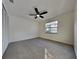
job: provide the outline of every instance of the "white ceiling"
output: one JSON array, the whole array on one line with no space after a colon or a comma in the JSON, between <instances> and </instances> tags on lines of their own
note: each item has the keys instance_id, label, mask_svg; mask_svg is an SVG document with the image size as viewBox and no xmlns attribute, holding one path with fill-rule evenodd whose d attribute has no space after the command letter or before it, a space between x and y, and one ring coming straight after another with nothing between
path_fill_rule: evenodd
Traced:
<instances>
[{"instance_id":1,"label":"white ceiling","mask_svg":"<svg viewBox=\"0 0 79 59\"><path fill-rule=\"evenodd\" d=\"M34 18L28 15L30 13L34 13L34 7L36 7L40 10L39 11L43 10L47 10L49 12L45 15L44 16L45 18L43 19L49 19L50 18L58 15L64 13L74 10L74 8L76 0L14 0L14 3L10 3L9 0L3 0L3 2L8 13L19 17L28 18L26 17L30 18Z\"/></svg>"}]
</instances>

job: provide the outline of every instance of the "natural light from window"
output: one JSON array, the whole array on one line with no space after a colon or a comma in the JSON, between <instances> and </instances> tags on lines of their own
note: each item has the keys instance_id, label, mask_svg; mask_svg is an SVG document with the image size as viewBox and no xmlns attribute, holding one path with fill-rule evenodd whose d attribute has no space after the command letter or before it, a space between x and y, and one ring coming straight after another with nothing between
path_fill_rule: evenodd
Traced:
<instances>
[{"instance_id":1,"label":"natural light from window","mask_svg":"<svg viewBox=\"0 0 79 59\"><path fill-rule=\"evenodd\" d=\"M58 25L58 21L51 21L53 22L49 22L45 24L46 32L49 33L57 33L58 31L57 32Z\"/></svg>"}]
</instances>

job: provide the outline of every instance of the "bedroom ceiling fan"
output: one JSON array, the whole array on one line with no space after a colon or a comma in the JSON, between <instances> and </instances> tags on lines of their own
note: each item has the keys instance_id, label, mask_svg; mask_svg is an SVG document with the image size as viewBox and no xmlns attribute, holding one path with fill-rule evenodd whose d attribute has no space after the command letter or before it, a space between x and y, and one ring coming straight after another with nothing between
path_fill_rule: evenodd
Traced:
<instances>
[{"instance_id":1,"label":"bedroom ceiling fan","mask_svg":"<svg viewBox=\"0 0 79 59\"><path fill-rule=\"evenodd\" d=\"M39 18L37 17L43 18L45 17L41 15L49 13L46 11L40 12L39 13L38 8L34 8L34 9L36 13L34 14L28 14L31 16L35 16L35 19Z\"/></svg>"}]
</instances>

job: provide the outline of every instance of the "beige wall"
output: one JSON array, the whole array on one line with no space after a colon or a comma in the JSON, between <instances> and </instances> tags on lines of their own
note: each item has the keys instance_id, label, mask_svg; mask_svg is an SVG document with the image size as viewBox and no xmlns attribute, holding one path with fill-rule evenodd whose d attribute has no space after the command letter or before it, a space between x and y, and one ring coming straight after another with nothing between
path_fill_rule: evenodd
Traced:
<instances>
[{"instance_id":1,"label":"beige wall","mask_svg":"<svg viewBox=\"0 0 79 59\"><path fill-rule=\"evenodd\" d=\"M45 23L51 20L54 20L54 18L49 19L50 20L42 21L39 23L39 36L43 38L46 38L52 40L61 42L73 45L74 37L74 12L73 11L71 12L57 16L56 18L55 16L55 19L59 21L58 30L58 34L51 34L45 33Z\"/></svg>"}]
</instances>

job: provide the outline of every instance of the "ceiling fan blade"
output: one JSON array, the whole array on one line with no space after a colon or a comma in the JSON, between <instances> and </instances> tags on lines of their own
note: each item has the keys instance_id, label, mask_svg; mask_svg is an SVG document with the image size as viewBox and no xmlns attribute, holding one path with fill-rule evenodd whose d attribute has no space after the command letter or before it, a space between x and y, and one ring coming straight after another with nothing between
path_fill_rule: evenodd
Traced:
<instances>
[{"instance_id":1,"label":"ceiling fan blade","mask_svg":"<svg viewBox=\"0 0 79 59\"><path fill-rule=\"evenodd\" d=\"M47 11L43 12L39 14L42 15L48 13Z\"/></svg>"},{"instance_id":2,"label":"ceiling fan blade","mask_svg":"<svg viewBox=\"0 0 79 59\"><path fill-rule=\"evenodd\" d=\"M35 8L35 12L38 14L39 14L38 10L39 9Z\"/></svg>"},{"instance_id":3,"label":"ceiling fan blade","mask_svg":"<svg viewBox=\"0 0 79 59\"><path fill-rule=\"evenodd\" d=\"M31 16L36 16L36 14L28 14Z\"/></svg>"},{"instance_id":4,"label":"ceiling fan blade","mask_svg":"<svg viewBox=\"0 0 79 59\"><path fill-rule=\"evenodd\" d=\"M35 16L35 20L37 17L38 16Z\"/></svg>"},{"instance_id":5,"label":"ceiling fan blade","mask_svg":"<svg viewBox=\"0 0 79 59\"><path fill-rule=\"evenodd\" d=\"M45 17L41 16L39 17L43 18Z\"/></svg>"}]
</instances>

